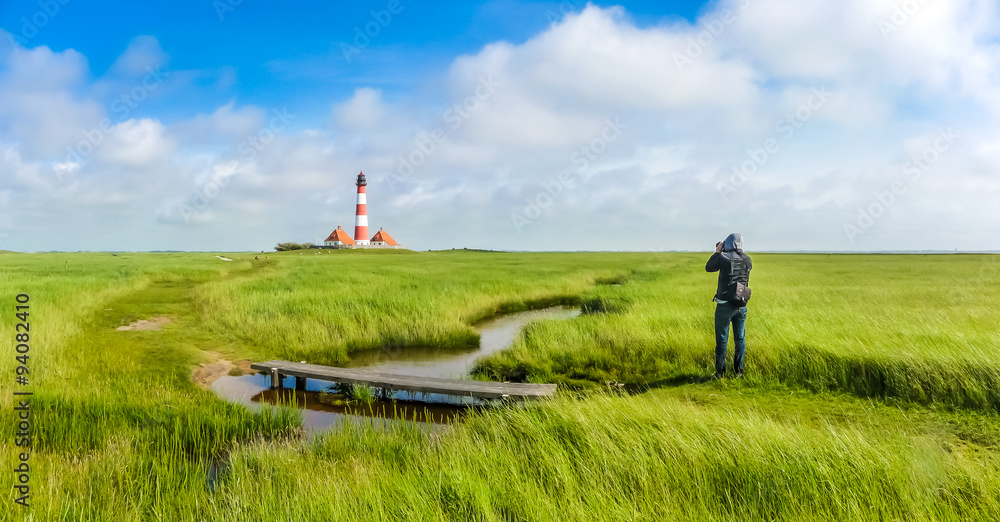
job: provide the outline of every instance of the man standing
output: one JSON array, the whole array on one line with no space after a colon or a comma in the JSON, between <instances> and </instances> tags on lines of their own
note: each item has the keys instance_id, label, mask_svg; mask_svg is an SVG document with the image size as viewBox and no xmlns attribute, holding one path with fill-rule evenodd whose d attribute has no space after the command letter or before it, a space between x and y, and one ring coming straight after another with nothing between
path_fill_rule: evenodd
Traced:
<instances>
[{"instance_id":1,"label":"man standing","mask_svg":"<svg viewBox=\"0 0 1000 522\"><path fill-rule=\"evenodd\" d=\"M715 252L706 263L706 272L719 272L717 290L714 300L717 304L715 315L716 360L715 365L716 372L714 378L722 378L726 370L726 357L730 323L733 327L734 347L734 357L733 364L736 378L743 377L745 348L745 322L747 314L746 302L739 299L736 294L737 282L747 286L752 265L750 257L744 253L741 233L732 233L723 242L717 243Z\"/></svg>"}]
</instances>

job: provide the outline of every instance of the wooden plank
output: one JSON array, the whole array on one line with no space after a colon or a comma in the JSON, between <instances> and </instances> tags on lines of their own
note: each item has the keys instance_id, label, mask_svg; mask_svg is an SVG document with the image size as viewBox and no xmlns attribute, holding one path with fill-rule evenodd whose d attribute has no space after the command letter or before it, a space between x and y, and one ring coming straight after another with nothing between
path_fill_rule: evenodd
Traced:
<instances>
[{"instance_id":1,"label":"wooden plank","mask_svg":"<svg viewBox=\"0 0 1000 522\"><path fill-rule=\"evenodd\" d=\"M503 383L400 375L353 368L341 368L274 360L250 364L252 369L269 373L275 367L281 375L294 376L303 380L307 378L347 384L362 385L401 391L475 397L487 399L533 399L549 397L555 394L558 385L552 384Z\"/></svg>"}]
</instances>

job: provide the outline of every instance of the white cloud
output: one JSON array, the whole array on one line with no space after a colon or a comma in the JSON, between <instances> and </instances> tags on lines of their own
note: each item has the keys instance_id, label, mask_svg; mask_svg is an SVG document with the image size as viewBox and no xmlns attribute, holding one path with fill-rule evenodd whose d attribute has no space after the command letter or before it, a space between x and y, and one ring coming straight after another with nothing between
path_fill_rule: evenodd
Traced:
<instances>
[{"instance_id":1,"label":"white cloud","mask_svg":"<svg viewBox=\"0 0 1000 522\"><path fill-rule=\"evenodd\" d=\"M262 126L265 120L266 112L258 107L248 106L237 107L235 101L231 101L209 114L200 114L189 120L173 124L167 131L173 140L187 146L202 147L206 145L224 146L230 146L256 133Z\"/></svg>"},{"instance_id":2,"label":"white cloud","mask_svg":"<svg viewBox=\"0 0 1000 522\"><path fill-rule=\"evenodd\" d=\"M87 58L72 50L54 52L46 47L27 49L19 47L7 47L7 52L0 56L0 121L7 130L6 141L20 143L23 156L35 159L61 154L65 157L65 148L80 139L80 130L96 124L102 113L100 105L91 100L79 98L78 92L84 88L89 76Z\"/></svg>"},{"instance_id":3,"label":"white cloud","mask_svg":"<svg viewBox=\"0 0 1000 522\"><path fill-rule=\"evenodd\" d=\"M414 248L476 247L522 249L618 248L639 250L709 248L727 232L742 230L753 249L1000 248L982 243L1000 217L995 201L1000 195L1000 135L989 122L1000 107L998 7L982 0L926 1L904 20L894 10L902 0L723 0L694 22L638 27L621 8L586 7L522 43L496 42L468 55L456 57L447 70L434 72L435 88L388 96L374 86L359 86L349 98L329 100L322 125L284 129L249 156L235 146L268 125L272 109L230 102L187 119L136 117L120 120L93 154L78 161L66 158L65 147L77 143L108 111L92 98L98 84L141 72L143 64L169 59L154 38L136 38L112 68L113 79L91 80L86 59L72 50L0 49L0 146L0 176L14 188L8 202L54 228L68 222L46 210L58 201L63 213L97 228L121 229L126 248L265 248L279 240L309 241L353 220L354 177L360 169L368 173L370 218ZM849 243L842 228L901 176L910 158L932 146L939 128L958 128L963 137L907 188L869 229ZM749 160L754 170L724 200L717 187ZM213 190L219 168L236 161L239 171ZM15 220L4 245L31 241L17 233ZM519 229L511 218L527 209L535 216ZM178 209L212 193L187 218ZM625 127L613 140L606 139L609 119ZM831 93L817 104L816 91ZM66 198L68 183L79 197Z\"/></svg>"},{"instance_id":4,"label":"white cloud","mask_svg":"<svg viewBox=\"0 0 1000 522\"><path fill-rule=\"evenodd\" d=\"M165 66L168 61L169 57L155 37L145 35L134 38L126 49L118 58L112 66L111 71L117 75L129 77L140 77L148 72L152 68Z\"/></svg>"},{"instance_id":5,"label":"white cloud","mask_svg":"<svg viewBox=\"0 0 1000 522\"><path fill-rule=\"evenodd\" d=\"M339 125L346 130L356 131L373 129L380 124L385 124L385 111L381 97L381 92L375 89L365 87L356 89L353 97L343 104L335 108L335 116Z\"/></svg>"},{"instance_id":6,"label":"white cloud","mask_svg":"<svg viewBox=\"0 0 1000 522\"><path fill-rule=\"evenodd\" d=\"M103 162L116 164L129 167L140 167L170 161L174 148L173 144L165 135L165 129L160 122L148 119L133 120L125 121L114 126L106 138L106 142L97 147L97 157Z\"/></svg>"}]
</instances>

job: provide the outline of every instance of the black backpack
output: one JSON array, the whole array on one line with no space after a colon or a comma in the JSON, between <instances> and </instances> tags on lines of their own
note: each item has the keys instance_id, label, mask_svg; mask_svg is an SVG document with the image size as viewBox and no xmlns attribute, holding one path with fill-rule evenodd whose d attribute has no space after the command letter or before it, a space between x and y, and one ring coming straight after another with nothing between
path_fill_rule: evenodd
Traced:
<instances>
[{"instance_id":1,"label":"black backpack","mask_svg":"<svg viewBox=\"0 0 1000 522\"><path fill-rule=\"evenodd\" d=\"M751 297L751 289L741 281L748 281L749 277L749 270L746 269L746 264L741 253L736 253L732 257L730 265L730 280L725 297L728 302L738 307L742 307L746 306Z\"/></svg>"}]
</instances>

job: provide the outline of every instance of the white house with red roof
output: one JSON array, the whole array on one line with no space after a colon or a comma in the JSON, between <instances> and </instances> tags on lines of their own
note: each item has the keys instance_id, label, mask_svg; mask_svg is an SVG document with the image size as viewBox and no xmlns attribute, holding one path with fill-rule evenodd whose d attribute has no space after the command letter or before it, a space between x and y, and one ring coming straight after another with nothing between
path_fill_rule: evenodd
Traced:
<instances>
[{"instance_id":1,"label":"white house with red roof","mask_svg":"<svg viewBox=\"0 0 1000 522\"><path fill-rule=\"evenodd\" d=\"M338 248L347 248L356 245L355 241L343 230L341 226L338 226L326 239L324 242L324 246Z\"/></svg>"},{"instance_id":2,"label":"white house with red roof","mask_svg":"<svg viewBox=\"0 0 1000 522\"><path fill-rule=\"evenodd\" d=\"M379 246L398 246L397 242L386 232L380 226L380 230L371 238L371 244Z\"/></svg>"}]
</instances>

